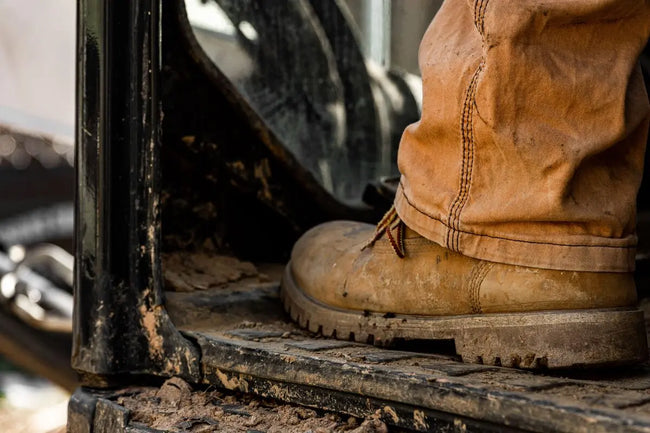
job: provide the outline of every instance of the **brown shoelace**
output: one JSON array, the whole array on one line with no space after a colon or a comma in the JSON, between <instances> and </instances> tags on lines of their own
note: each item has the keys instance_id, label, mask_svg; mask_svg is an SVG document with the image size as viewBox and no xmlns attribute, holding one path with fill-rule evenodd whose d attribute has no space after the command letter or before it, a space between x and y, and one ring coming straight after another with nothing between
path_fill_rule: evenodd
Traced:
<instances>
[{"instance_id":1,"label":"brown shoelace","mask_svg":"<svg viewBox=\"0 0 650 433\"><path fill-rule=\"evenodd\" d=\"M405 254L404 239L405 225L398 215L394 206L391 206L390 210L387 212L377 225L374 236L365 244L362 250L372 246L379 239L385 234L386 234L391 246L396 254L399 258L404 258ZM393 233L395 230L395 236Z\"/></svg>"}]
</instances>

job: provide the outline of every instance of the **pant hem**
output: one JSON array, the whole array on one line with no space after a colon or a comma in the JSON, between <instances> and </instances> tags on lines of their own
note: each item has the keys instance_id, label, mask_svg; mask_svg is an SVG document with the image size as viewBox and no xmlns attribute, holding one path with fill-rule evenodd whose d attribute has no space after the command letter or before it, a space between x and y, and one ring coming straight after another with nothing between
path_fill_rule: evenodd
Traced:
<instances>
[{"instance_id":1,"label":"pant hem","mask_svg":"<svg viewBox=\"0 0 650 433\"><path fill-rule=\"evenodd\" d=\"M555 270L599 272L630 272L634 270L636 248L634 244L624 246L616 245L583 245L535 242L524 240L510 239L460 231L458 235L458 252L469 257L499 263ZM424 237L444 247L448 232L454 229L418 209L409 201L400 184L395 201L395 207L399 216L406 225Z\"/></svg>"}]
</instances>

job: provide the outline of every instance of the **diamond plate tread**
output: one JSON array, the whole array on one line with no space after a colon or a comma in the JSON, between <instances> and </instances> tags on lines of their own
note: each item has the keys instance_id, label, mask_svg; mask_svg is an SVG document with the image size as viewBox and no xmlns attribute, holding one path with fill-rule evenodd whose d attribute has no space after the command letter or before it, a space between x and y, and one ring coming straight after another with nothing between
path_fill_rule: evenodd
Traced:
<instances>
[{"instance_id":1,"label":"diamond plate tread","mask_svg":"<svg viewBox=\"0 0 650 433\"><path fill-rule=\"evenodd\" d=\"M286 332L280 331L261 330L253 329L236 329L234 330L228 330L225 334L230 336L235 337L241 338L246 340L255 341L266 338L278 338L283 336Z\"/></svg>"},{"instance_id":2,"label":"diamond plate tread","mask_svg":"<svg viewBox=\"0 0 650 433\"><path fill-rule=\"evenodd\" d=\"M305 340L286 343L286 346L289 347L300 349L312 352L316 352L333 349L343 348L347 347L356 346L356 343L344 341L327 339L314 339L312 340Z\"/></svg>"},{"instance_id":3,"label":"diamond plate tread","mask_svg":"<svg viewBox=\"0 0 650 433\"><path fill-rule=\"evenodd\" d=\"M413 358L419 355L414 353L396 351L382 350L377 350L375 351L370 351L367 353L362 355L363 359L368 362L379 363L386 363L398 360Z\"/></svg>"},{"instance_id":4,"label":"diamond plate tread","mask_svg":"<svg viewBox=\"0 0 650 433\"><path fill-rule=\"evenodd\" d=\"M444 363L428 364L421 365L421 369L437 371L453 377L462 376L475 373L480 373L494 370L498 367L488 367L456 362L447 364Z\"/></svg>"}]
</instances>

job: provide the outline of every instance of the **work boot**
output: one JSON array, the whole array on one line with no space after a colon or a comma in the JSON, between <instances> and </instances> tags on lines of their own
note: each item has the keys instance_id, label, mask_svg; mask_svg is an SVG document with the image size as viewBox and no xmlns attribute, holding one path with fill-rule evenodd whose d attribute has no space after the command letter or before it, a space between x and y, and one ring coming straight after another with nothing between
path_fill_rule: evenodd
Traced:
<instances>
[{"instance_id":1,"label":"work boot","mask_svg":"<svg viewBox=\"0 0 650 433\"><path fill-rule=\"evenodd\" d=\"M466 362L532 369L623 364L644 361L648 355L643 313L635 308L636 292L632 273L583 272L551 270L495 263L462 256L428 240L406 227L392 209L377 228L364 223L340 221L323 224L307 232L296 244L282 281L282 298L286 309L301 326L334 338L385 345L401 340L453 340L457 354Z\"/></svg>"}]
</instances>

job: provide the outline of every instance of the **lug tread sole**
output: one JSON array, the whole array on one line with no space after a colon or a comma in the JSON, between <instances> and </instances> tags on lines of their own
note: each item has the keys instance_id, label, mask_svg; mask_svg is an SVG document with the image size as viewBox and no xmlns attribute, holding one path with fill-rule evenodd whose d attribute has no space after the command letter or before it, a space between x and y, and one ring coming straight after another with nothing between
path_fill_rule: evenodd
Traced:
<instances>
[{"instance_id":1,"label":"lug tread sole","mask_svg":"<svg viewBox=\"0 0 650 433\"><path fill-rule=\"evenodd\" d=\"M298 288L292 277L289 264L286 268L281 282L281 298L285 309L294 321L304 328L327 337L383 346L390 346L399 341L418 340L453 340L456 352L464 362L527 369L554 369L632 364L647 360L648 353L643 312L633 308L542 311L538 312L481 314L450 316L431 316L376 313L343 309L329 306L311 297Z\"/></svg>"}]
</instances>

